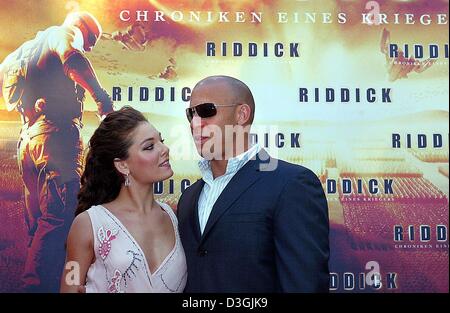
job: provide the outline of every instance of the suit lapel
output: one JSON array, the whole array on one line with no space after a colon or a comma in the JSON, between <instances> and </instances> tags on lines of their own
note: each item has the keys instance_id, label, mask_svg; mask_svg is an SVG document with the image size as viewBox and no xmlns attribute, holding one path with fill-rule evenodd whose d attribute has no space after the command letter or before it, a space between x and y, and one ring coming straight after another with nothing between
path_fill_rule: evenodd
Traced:
<instances>
[{"instance_id":1,"label":"suit lapel","mask_svg":"<svg viewBox=\"0 0 450 313\"><path fill-rule=\"evenodd\" d=\"M190 220L190 224L193 228L193 232L195 236L196 241L199 242L201 236L198 215L198 203L200 195L204 185L204 183L203 179L200 179L197 184L195 184L191 187L193 188L189 207L191 208L192 212L190 212L189 216Z\"/></svg>"},{"instance_id":2,"label":"suit lapel","mask_svg":"<svg viewBox=\"0 0 450 313\"><path fill-rule=\"evenodd\" d=\"M242 167L234 176L222 192L216 202L209 217L200 241L203 242L212 228L220 218L243 193L249 188L261 177L258 173L261 161L259 157L268 155L263 149L257 156L256 160L251 160ZM197 212L197 224L198 226L198 209Z\"/></svg>"}]
</instances>

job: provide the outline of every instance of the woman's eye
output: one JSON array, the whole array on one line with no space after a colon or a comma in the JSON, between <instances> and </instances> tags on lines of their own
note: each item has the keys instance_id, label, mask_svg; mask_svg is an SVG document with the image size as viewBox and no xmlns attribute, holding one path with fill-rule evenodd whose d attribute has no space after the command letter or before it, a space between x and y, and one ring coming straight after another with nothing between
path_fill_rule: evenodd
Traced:
<instances>
[{"instance_id":1,"label":"woman's eye","mask_svg":"<svg viewBox=\"0 0 450 313\"><path fill-rule=\"evenodd\" d=\"M151 145L149 146L144 148L144 150L152 150L153 149L153 145Z\"/></svg>"}]
</instances>

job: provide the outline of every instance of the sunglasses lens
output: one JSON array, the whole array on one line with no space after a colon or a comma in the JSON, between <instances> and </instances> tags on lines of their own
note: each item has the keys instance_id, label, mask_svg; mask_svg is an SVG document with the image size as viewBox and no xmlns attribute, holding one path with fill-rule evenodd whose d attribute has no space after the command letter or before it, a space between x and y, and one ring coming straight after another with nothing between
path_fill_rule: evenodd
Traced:
<instances>
[{"instance_id":1,"label":"sunglasses lens","mask_svg":"<svg viewBox=\"0 0 450 313\"><path fill-rule=\"evenodd\" d=\"M196 111L199 116L199 117L204 118L212 117L212 116L216 115L217 111L215 105L212 103L204 103L199 105L198 105L195 107Z\"/></svg>"},{"instance_id":2,"label":"sunglasses lens","mask_svg":"<svg viewBox=\"0 0 450 313\"><path fill-rule=\"evenodd\" d=\"M195 113L197 111L197 115L201 118L206 118L214 116L217 114L217 110L214 104L212 103L204 103L196 106L192 108L187 108L186 111L186 115L189 122L189 124L192 120Z\"/></svg>"}]
</instances>

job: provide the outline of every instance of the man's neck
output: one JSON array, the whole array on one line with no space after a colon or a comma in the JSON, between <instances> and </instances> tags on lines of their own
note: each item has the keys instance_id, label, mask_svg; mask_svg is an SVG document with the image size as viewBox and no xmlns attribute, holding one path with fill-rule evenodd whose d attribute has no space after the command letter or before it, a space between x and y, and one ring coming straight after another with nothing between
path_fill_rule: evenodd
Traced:
<instances>
[{"instance_id":1,"label":"man's neck","mask_svg":"<svg viewBox=\"0 0 450 313\"><path fill-rule=\"evenodd\" d=\"M214 179L221 176L225 174L227 169L228 161L231 158L233 158L246 152L250 149L248 141L246 141L242 149L233 149L233 153L231 156L227 156L225 153L220 160L213 159L210 163L211 167L211 171Z\"/></svg>"},{"instance_id":2,"label":"man's neck","mask_svg":"<svg viewBox=\"0 0 450 313\"><path fill-rule=\"evenodd\" d=\"M211 170L214 179L221 176L225 174L227 168L228 162L228 160L211 160Z\"/></svg>"}]
</instances>

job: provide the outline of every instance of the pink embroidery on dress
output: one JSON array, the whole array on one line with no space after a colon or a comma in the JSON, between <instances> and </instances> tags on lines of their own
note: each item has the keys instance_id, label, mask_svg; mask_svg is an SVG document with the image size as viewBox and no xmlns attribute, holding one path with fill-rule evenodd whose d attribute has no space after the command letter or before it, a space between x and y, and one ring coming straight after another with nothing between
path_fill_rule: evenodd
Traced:
<instances>
[{"instance_id":1,"label":"pink embroidery on dress","mask_svg":"<svg viewBox=\"0 0 450 313\"><path fill-rule=\"evenodd\" d=\"M108 290L109 293L122 293L125 292L121 290L121 283L122 275L120 271L116 269L109 285Z\"/></svg>"},{"instance_id":2,"label":"pink embroidery on dress","mask_svg":"<svg viewBox=\"0 0 450 313\"><path fill-rule=\"evenodd\" d=\"M100 242L99 249L99 253L102 259L105 260L109 253L111 249L111 241L116 238L116 236L118 232L118 230L111 230L109 229L105 231L103 226L98 229L97 235Z\"/></svg>"}]
</instances>

